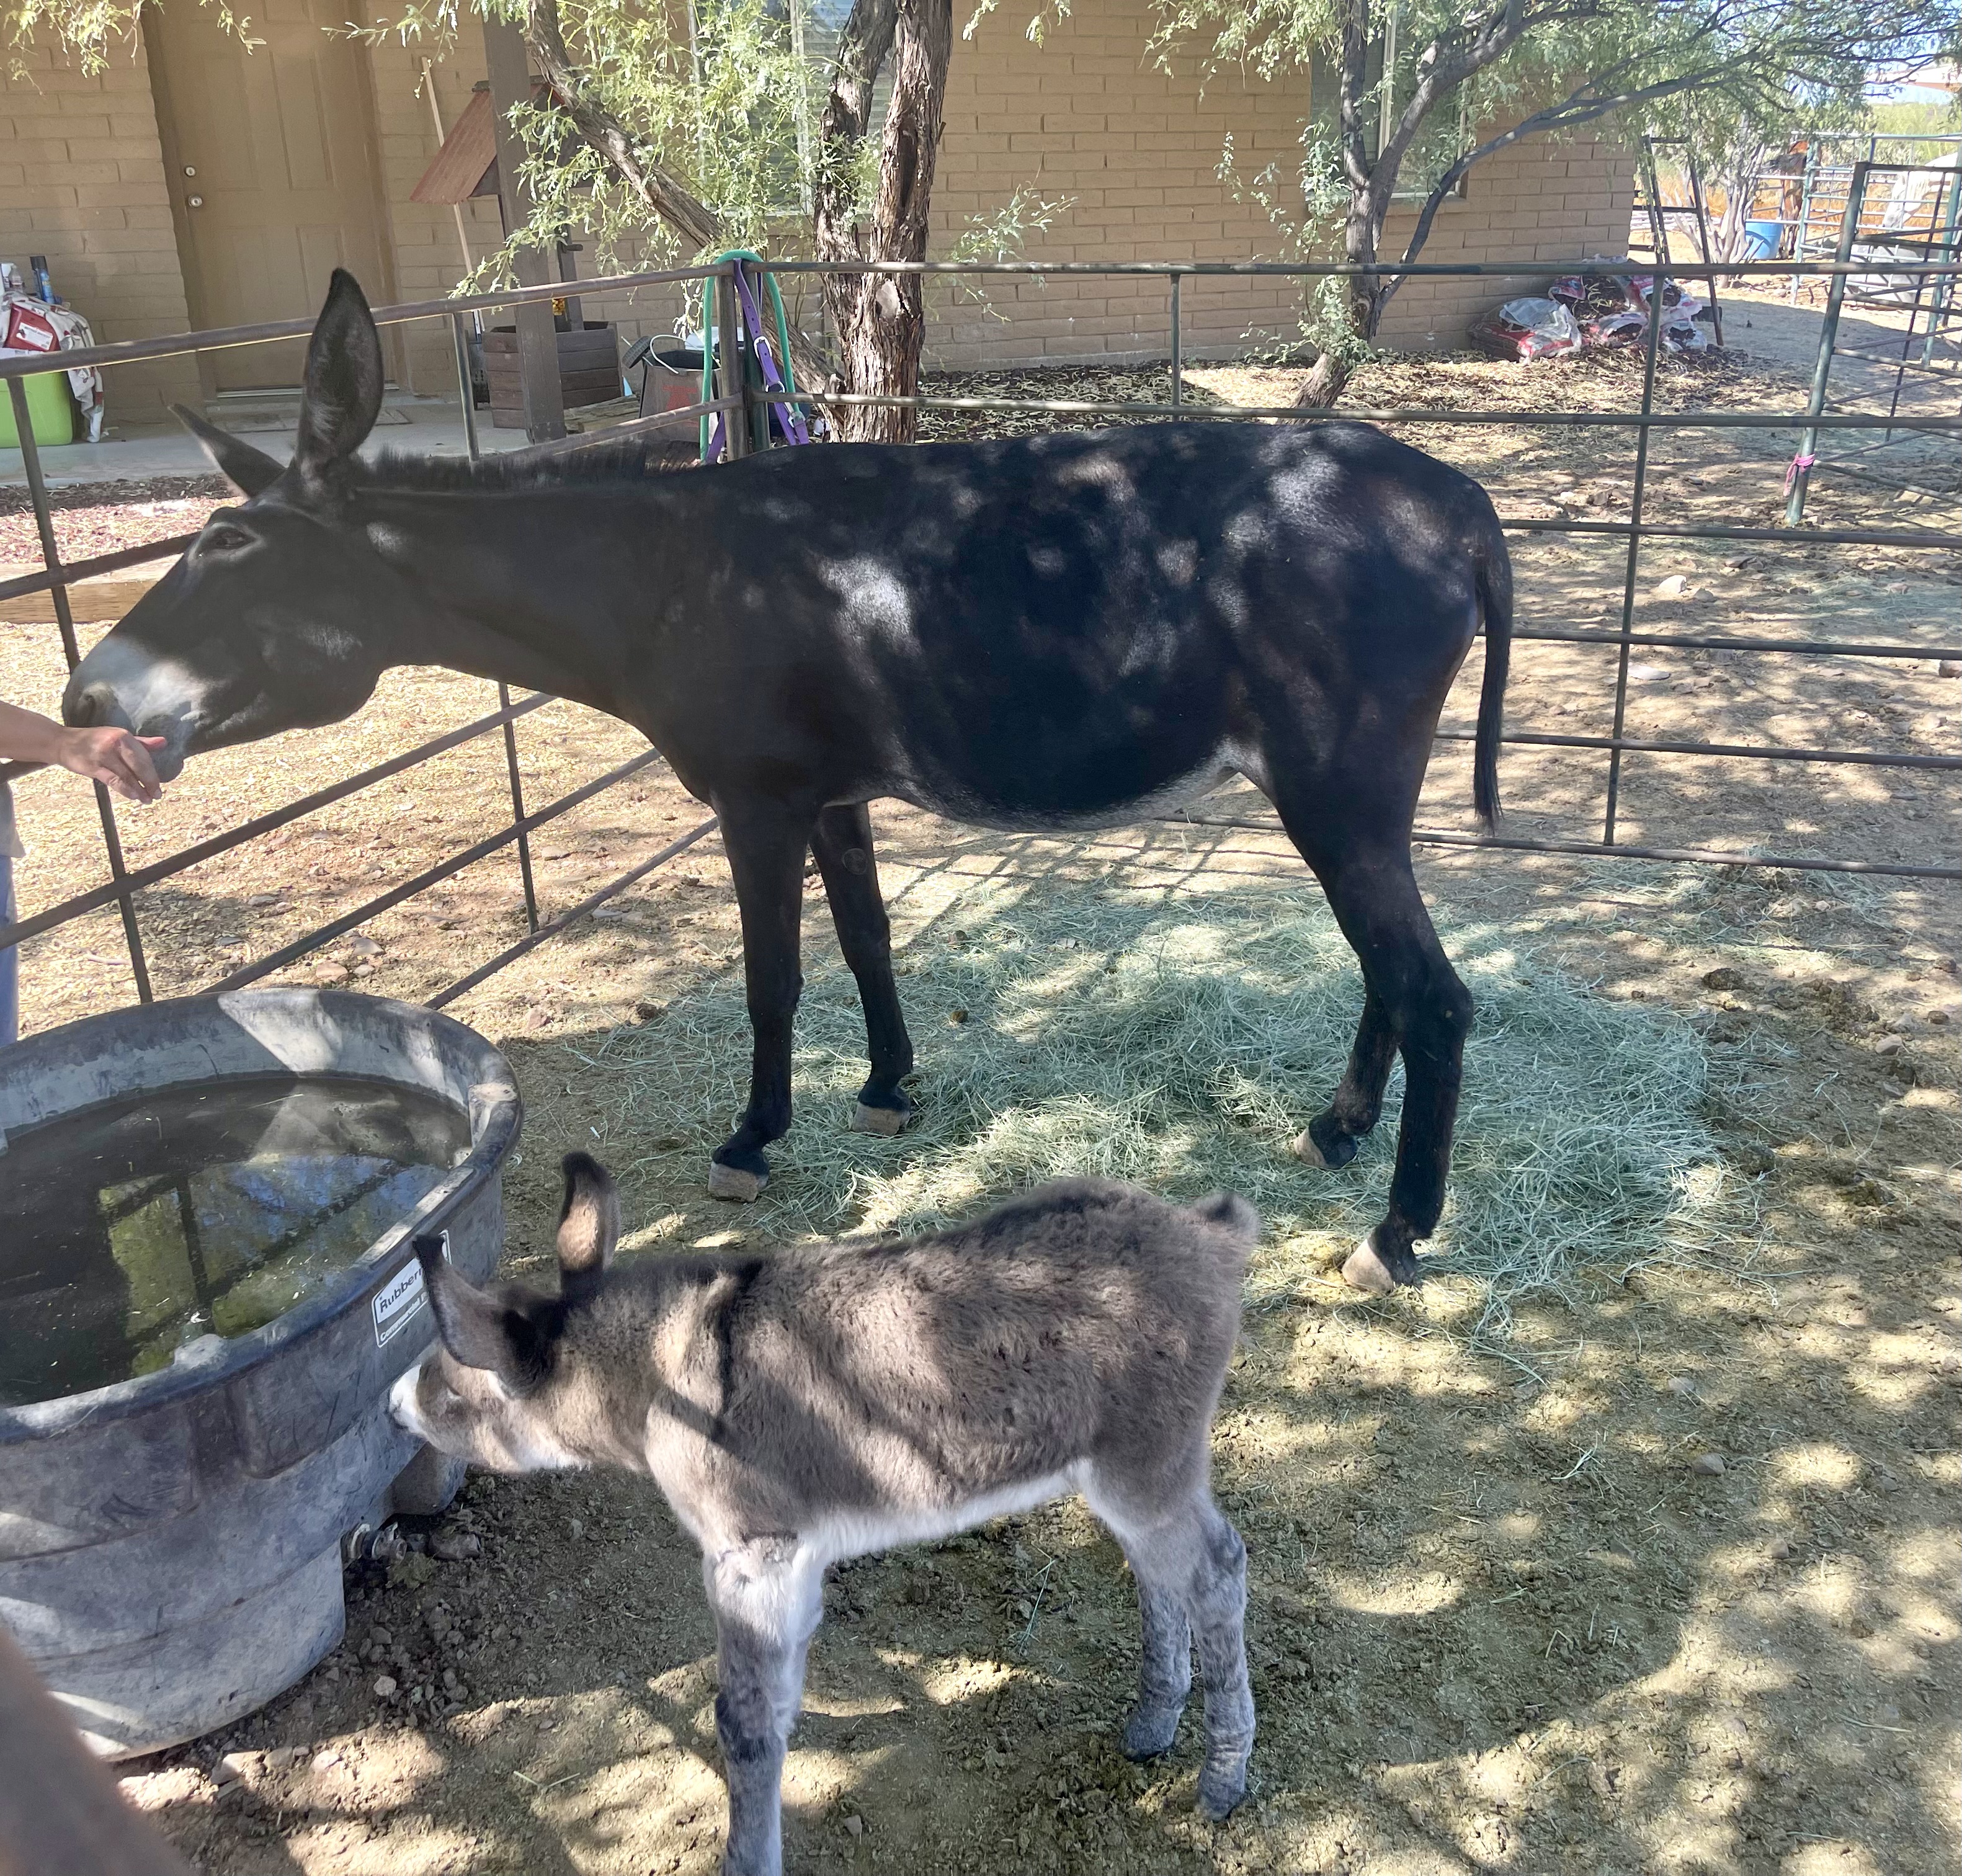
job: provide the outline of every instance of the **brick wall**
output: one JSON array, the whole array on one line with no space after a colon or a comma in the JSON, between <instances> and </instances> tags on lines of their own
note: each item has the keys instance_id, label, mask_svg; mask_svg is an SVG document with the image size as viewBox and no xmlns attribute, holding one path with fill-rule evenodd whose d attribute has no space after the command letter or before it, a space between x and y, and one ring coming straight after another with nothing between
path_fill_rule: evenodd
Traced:
<instances>
[{"instance_id":1,"label":"brick wall","mask_svg":"<svg viewBox=\"0 0 1962 1876\"><path fill-rule=\"evenodd\" d=\"M1513 260L1556 263L1595 256L1625 254L1634 194L1633 154L1606 139L1583 136L1558 142L1529 139L1487 159L1469 172L1465 198L1447 202L1434 222L1420 260L1433 264ZM1411 350L1446 350L1462 344L1466 326L1478 312L1510 296L1545 286L1547 270L1527 266L1517 274L1500 279L1414 278L1401 289L1386 311L1381 336L1387 345ZM1401 257L1415 223L1415 205L1390 220L1382 246L1385 258Z\"/></svg>"},{"instance_id":2,"label":"brick wall","mask_svg":"<svg viewBox=\"0 0 1962 1876\"><path fill-rule=\"evenodd\" d=\"M1151 15L1117 0L1082 0L1040 49L1027 42L1018 15L999 11L954 49L935 192L934 251L945 254L975 218L993 216L1019 188L1070 201L1048 232L1033 234L1021 251L1029 260L1238 260L1273 254L1280 243L1263 209L1239 200L1216 171L1229 132L1245 173L1292 156L1306 101L1302 79L1270 85L1232 75L1203 82L1195 66L1162 71L1146 53ZM137 42L93 78L29 53L30 82L10 81L0 98L0 251L24 264L30 251L47 254L59 291L89 316L105 340L183 330L189 322L143 47ZM1424 258L1548 261L1623 250L1632 194L1632 159L1608 143L1585 138L1522 144L1481 165L1437 218ZM1168 349L1168 293L1164 280L1104 276L991 281L983 305L947 283L929 287L928 363L955 368L1087 359L1162 358ZM368 54L392 276L372 289L413 299L445 294L465 271L451 211L408 200L438 144L416 49L386 41ZM1251 334L1296 335L1299 288L1269 279L1188 279L1184 289L1184 344L1194 358L1237 353ZM1529 265L1510 280L1412 281L1391 304L1383 334L1395 346L1452 347L1478 309L1544 278ZM110 373L110 422L126 426L160 422L167 402L198 395L189 361L158 361ZM446 396L454 389L449 334L433 322L404 331L391 363L406 388ZM588 310L621 324L623 340L672 328L679 296L663 289ZM468 39L433 75L445 125L455 123L484 68ZM481 257L500 238L495 200L481 198L464 206L472 256ZM1393 218L1384 248L1400 254L1414 211Z\"/></svg>"},{"instance_id":3,"label":"brick wall","mask_svg":"<svg viewBox=\"0 0 1962 1876\"><path fill-rule=\"evenodd\" d=\"M1029 43L1012 9L999 10L954 51L935 197L935 251L944 252L973 216L988 216L1021 187L1075 200L1049 231L1026 244L1022 258L1052 260L1277 258L1279 235L1263 209L1239 200L1216 172L1229 132L1242 175L1293 158L1307 101L1305 78L1270 85L1224 75L1205 82L1190 62L1163 72L1146 53L1152 14L1118 0L1082 0L1038 48ZM1465 197L1447 201L1434 221L1424 260L1551 260L1625 251L1632 190L1632 156L1584 136L1564 144L1525 142L1475 168ZM1169 347L1166 283L1104 278L999 283L987 289L993 313L961 305L947 286L932 289L931 362L955 367L1100 357L1164 357ZM1239 351L1250 334L1298 337L1299 289L1289 280L1189 278L1181 291L1184 347L1193 356ZM1475 312L1545 277L1528 269L1507 280L1411 281L1391 303L1383 331L1386 343L1418 350L1456 347ZM1392 217L1383 246L1386 258L1400 257L1415 219L1415 205Z\"/></svg>"},{"instance_id":4,"label":"brick wall","mask_svg":"<svg viewBox=\"0 0 1962 1876\"><path fill-rule=\"evenodd\" d=\"M947 85L945 129L935 186L935 252L944 252L974 220L995 213L1018 188L1072 201L1049 231L1026 242L1020 257L1034 260L1240 260L1274 255L1276 235L1263 209L1239 200L1215 173L1229 133L1248 174L1293 152L1307 94L1304 79L1270 85L1232 75L1205 83L1190 62L1168 74L1147 54L1152 11L1119 0L1082 0L1037 48L1025 38L1024 12L1003 8L985 18L972 40L957 42ZM1168 349L1168 292L1165 280L1107 277L990 283L986 308L963 303L950 286L930 287L929 361L960 367L1102 356L1165 356ZM1189 280L1182 291L1184 345L1194 356L1238 348L1248 330L1293 330L1296 294L1292 282L1271 279Z\"/></svg>"},{"instance_id":5,"label":"brick wall","mask_svg":"<svg viewBox=\"0 0 1962 1876\"><path fill-rule=\"evenodd\" d=\"M370 49L369 65L379 149L378 166L388 216L387 244L393 254L393 291L404 302L438 298L449 292L466 272L452 209L411 201L411 192L439 146L428 96L420 88L423 54L414 46L387 40ZM456 387L452 340L443 325L430 321L402 328L395 368L405 389L453 397ZM453 126L470 101L472 85L484 76L481 55L474 60L459 59L432 67L435 94L446 128ZM502 239L495 198L478 198L462 206L473 262L494 250Z\"/></svg>"},{"instance_id":6,"label":"brick wall","mask_svg":"<svg viewBox=\"0 0 1962 1876\"><path fill-rule=\"evenodd\" d=\"M27 74L0 88L0 255L25 269L30 253L46 254L56 292L88 318L102 342L184 331L190 324L144 49L139 40L117 49L105 72L92 77L59 63L45 49L22 54ZM106 374L106 422L113 426L167 423L166 406L173 401L198 401L196 366L187 357L122 366Z\"/></svg>"}]
</instances>

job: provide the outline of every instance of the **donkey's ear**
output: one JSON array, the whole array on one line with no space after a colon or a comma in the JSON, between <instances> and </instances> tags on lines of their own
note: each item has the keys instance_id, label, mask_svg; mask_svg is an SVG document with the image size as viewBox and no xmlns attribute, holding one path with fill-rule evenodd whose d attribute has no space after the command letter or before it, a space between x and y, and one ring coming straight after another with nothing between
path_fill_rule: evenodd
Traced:
<instances>
[{"instance_id":1,"label":"donkey's ear","mask_svg":"<svg viewBox=\"0 0 1962 1876\"><path fill-rule=\"evenodd\" d=\"M586 1154L574 1152L562 1160L566 1188L557 1239L563 1294L571 1295L596 1282L612 1259L619 1234L619 1208L616 1187L606 1171Z\"/></svg>"},{"instance_id":2,"label":"donkey's ear","mask_svg":"<svg viewBox=\"0 0 1962 1876\"><path fill-rule=\"evenodd\" d=\"M381 408L384 374L379 335L365 297L351 273L336 268L308 346L295 463L308 477L319 478L352 456L371 431Z\"/></svg>"},{"instance_id":3,"label":"donkey's ear","mask_svg":"<svg viewBox=\"0 0 1962 1876\"><path fill-rule=\"evenodd\" d=\"M531 1315L475 1289L444 1258L440 1238L419 1237L414 1242L442 1344L452 1357L464 1366L493 1372L515 1395L529 1392L544 1379L549 1360L547 1336Z\"/></svg>"},{"instance_id":4,"label":"donkey's ear","mask_svg":"<svg viewBox=\"0 0 1962 1876\"><path fill-rule=\"evenodd\" d=\"M172 404L171 411L195 437L215 467L248 497L257 494L283 474L285 465L252 446L213 425L184 404Z\"/></svg>"}]
</instances>

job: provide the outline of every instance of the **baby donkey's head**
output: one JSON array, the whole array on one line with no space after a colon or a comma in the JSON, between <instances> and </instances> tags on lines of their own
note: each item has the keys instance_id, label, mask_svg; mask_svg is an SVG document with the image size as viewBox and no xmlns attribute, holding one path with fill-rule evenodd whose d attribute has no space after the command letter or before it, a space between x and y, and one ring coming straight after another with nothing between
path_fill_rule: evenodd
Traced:
<instances>
[{"instance_id":1,"label":"baby donkey's head","mask_svg":"<svg viewBox=\"0 0 1962 1876\"><path fill-rule=\"evenodd\" d=\"M601 1360L606 1336L581 1333L620 1234L618 1196L610 1175L589 1155L575 1152L563 1160L566 1192L557 1238L561 1285L556 1297L508 1283L478 1290L445 1261L440 1238L423 1236L414 1241L439 1337L419 1364L400 1376L388 1395L388 1414L395 1424L447 1454L495 1471L511 1473L588 1465L612 1448Z\"/></svg>"}]
</instances>

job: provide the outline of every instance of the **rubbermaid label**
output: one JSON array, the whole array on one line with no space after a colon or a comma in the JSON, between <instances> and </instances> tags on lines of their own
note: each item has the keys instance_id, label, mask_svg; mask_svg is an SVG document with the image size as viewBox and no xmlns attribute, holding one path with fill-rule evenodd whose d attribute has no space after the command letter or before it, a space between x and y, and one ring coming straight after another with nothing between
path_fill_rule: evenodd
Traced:
<instances>
[{"instance_id":1,"label":"rubbermaid label","mask_svg":"<svg viewBox=\"0 0 1962 1876\"><path fill-rule=\"evenodd\" d=\"M427 1291L419 1261L413 1259L376 1293L371 1305L377 1347L384 1347L427 1306ZM440 1235L445 1261L449 1261L449 1234L446 1231Z\"/></svg>"}]
</instances>

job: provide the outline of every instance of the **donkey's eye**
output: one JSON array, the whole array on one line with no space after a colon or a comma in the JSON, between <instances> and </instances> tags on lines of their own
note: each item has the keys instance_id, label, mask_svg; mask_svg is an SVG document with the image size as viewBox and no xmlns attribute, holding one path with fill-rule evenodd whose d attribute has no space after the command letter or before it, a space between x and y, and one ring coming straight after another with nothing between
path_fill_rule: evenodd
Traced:
<instances>
[{"instance_id":1,"label":"donkey's eye","mask_svg":"<svg viewBox=\"0 0 1962 1876\"><path fill-rule=\"evenodd\" d=\"M207 529L204 539L204 546L209 551L228 551L238 550L251 544L251 537L244 529L227 525L220 525Z\"/></svg>"}]
</instances>

